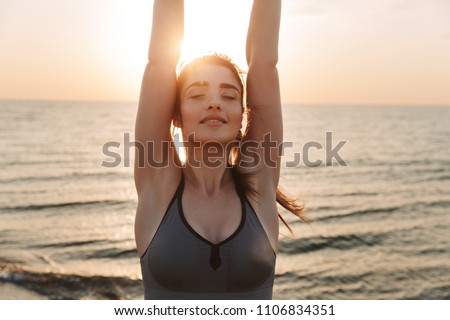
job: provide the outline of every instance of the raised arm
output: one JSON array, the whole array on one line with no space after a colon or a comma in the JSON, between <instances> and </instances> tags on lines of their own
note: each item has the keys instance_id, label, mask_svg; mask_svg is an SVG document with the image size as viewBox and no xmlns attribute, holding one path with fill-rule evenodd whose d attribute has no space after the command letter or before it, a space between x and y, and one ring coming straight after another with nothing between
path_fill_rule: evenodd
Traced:
<instances>
[{"instance_id":1,"label":"raised arm","mask_svg":"<svg viewBox=\"0 0 450 320\"><path fill-rule=\"evenodd\" d=\"M155 170L153 166L149 165L148 156L158 162L165 157L169 157L169 166L173 165L173 158L175 154L172 150L164 155L163 143L171 142L170 128L176 96L176 68L180 54L180 48L184 30L184 0L155 0L153 7L153 20L150 44L148 55L148 61L143 78L135 129L135 138L138 146L145 146L136 148L135 173L135 180L138 193L149 179L156 179L168 170ZM153 152L149 153L147 149L150 145L149 142L153 143Z\"/></svg>"},{"instance_id":2,"label":"raised arm","mask_svg":"<svg viewBox=\"0 0 450 320\"><path fill-rule=\"evenodd\" d=\"M278 183L280 171L280 156L278 152L278 147L282 143L283 135L281 104L278 72L276 67L278 60L278 45L281 10L281 0L254 0L247 38L246 56L249 69L247 77L247 103L250 110L249 118L250 122L243 141L243 146L250 141L258 142L263 146L257 149L260 160L256 167L244 169L244 171L254 171L267 183L267 178L272 182L271 186L276 190Z\"/></svg>"},{"instance_id":3,"label":"raised arm","mask_svg":"<svg viewBox=\"0 0 450 320\"><path fill-rule=\"evenodd\" d=\"M254 0L252 9L250 22L247 37L246 56L249 67L256 64L261 65L259 66L265 65L272 68L275 67L278 61L278 44L280 23L281 11L281 0Z\"/></svg>"}]
</instances>

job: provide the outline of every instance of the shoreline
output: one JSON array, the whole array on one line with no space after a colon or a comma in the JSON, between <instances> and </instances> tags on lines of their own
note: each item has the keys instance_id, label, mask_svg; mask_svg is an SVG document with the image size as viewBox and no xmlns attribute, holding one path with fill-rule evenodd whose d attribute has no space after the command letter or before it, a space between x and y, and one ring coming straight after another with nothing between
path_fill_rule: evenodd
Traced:
<instances>
[{"instance_id":1,"label":"shoreline","mask_svg":"<svg viewBox=\"0 0 450 320\"><path fill-rule=\"evenodd\" d=\"M10 282L3 282L3 280L0 284L0 300L47 300L49 298L36 292L25 288Z\"/></svg>"}]
</instances>

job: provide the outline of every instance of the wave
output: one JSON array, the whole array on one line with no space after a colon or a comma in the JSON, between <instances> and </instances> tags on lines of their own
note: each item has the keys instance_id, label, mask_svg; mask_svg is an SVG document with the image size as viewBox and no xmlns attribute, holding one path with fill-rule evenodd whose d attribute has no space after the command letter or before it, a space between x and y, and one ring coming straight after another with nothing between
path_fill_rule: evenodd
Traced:
<instances>
[{"instance_id":1,"label":"wave","mask_svg":"<svg viewBox=\"0 0 450 320\"><path fill-rule=\"evenodd\" d=\"M114 241L103 239L98 240L77 241L40 244L30 245L29 247L33 249L50 249L73 248L79 247L82 255L81 259L108 259L127 258L134 259L138 257L136 249L123 249L113 245L119 241ZM106 246L111 245L112 247L105 248L99 249L100 246ZM130 238L125 240L131 240ZM65 256L62 253L61 256ZM92 249L87 249L90 247ZM69 254L73 254L73 252Z\"/></svg>"},{"instance_id":2,"label":"wave","mask_svg":"<svg viewBox=\"0 0 450 320\"><path fill-rule=\"evenodd\" d=\"M422 176L415 178L414 178L410 181L412 181L415 183L425 183L429 184L431 182L439 182L443 181L450 180L450 175L441 175L437 176L426 176L422 177Z\"/></svg>"},{"instance_id":3,"label":"wave","mask_svg":"<svg viewBox=\"0 0 450 320\"><path fill-rule=\"evenodd\" d=\"M428 168L422 171L426 172L442 172L442 170L447 171L448 166L450 165L450 161L445 159L431 159L427 158L423 159L415 158L417 159L411 159L399 160L395 162L395 166L407 167L420 165L424 165ZM440 166L437 168L430 168L429 169L430 165L435 165ZM384 165L386 164L385 162Z\"/></svg>"},{"instance_id":4,"label":"wave","mask_svg":"<svg viewBox=\"0 0 450 320\"><path fill-rule=\"evenodd\" d=\"M450 253L450 248L428 248L421 250L417 250L414 253L415 256L419 255L423 255L433 257L441 255Z\"/></svg>"},{"instance_id":5,"label":"wave","mask_svg":"<svg viewBox=\"0 0 450 320\"><path fill-rule=\"evenodd\" d=\"M330 300L336 299L341 300L354 299L352 300L365 299L377 300L384 299L393 300L397 299L428 300L433 299L446 300L450 299L450 283L448 277L449 270L448 266L412 267L397 267L393 265L389 267L374 268L370 271L362 272L332 269L321 272L304 274L289 272L278 275L275 281L281 286L275 287L274 298L280 299L319 300L325 299Z\"/></svg>"},{"instance_id":6,"label":"wave","mask_svg":"<svg viewBox=\"0 0 450 320\"><path fill-rule=\"evenodd\" d=\"M359 216L364 216L378 214L391 213L401 209L403 207L396 206L395 207L379 208L360 210L353 211L346 213L327 216L315 218L316 219L312 219L312 221L324 221L337 219L344 218Z\"/></svg>"},{"instance_id":7,"label":"wave","mask_svg":"<svg viewBox=\"0 0 450 320\"><path fill-rule=\"evenodd\" d=\"M443 181L446 180L450 180L450 175L442 175L444 176L439 176L431 180Z\"/></svg>"},{"instance_id":8,"label":"wave","mask_svg":"<svg viewBox=\"0 0 450 320\"><path fill-rule=\"evenodd\" d=\"M432 299L441 300L450 300L450 285L441 285L431 288L427 288L423 290L419 293L418 294L409 296L408 299L413 300L428 300Z\"/></svg>"},{"instance_id":9,"label":"wave","mask_svg":"<svg viewBox=\"0 0 450 320\"><path fill-rule=\"evenodd\" d=\"M343 250L366 246L367 247L379 245L386 239L388 238L388 234L376 233L366 233L368 234L354 235L356 234L348 235L342 235L330 237L320 236L296 239L291 241L280 241L279 248L279 252L284 254L293 255L301 253L307 253L323 249L334 249Z\"/></svg>"},{"instance_id":10,"label":"wave","mask_svg":"<svg viewBox=\"0 0 450 320\"><path fill-rule=\"evenodd\" d=\"M105 240L91 240L87 241L76 241L59 243L47 244L41 244L31 245L28 247L33 248L43 249L50 248L65 248L72 247L89 245L105 243L111 241Z\"/></svg>"},{"instance_id":11,"label":"wave","mask_svg":"<svg viewBox=\"0 0 450 320\"><path fill-rule=\"evenodd\" d=\"M391 213L402 210L413 210L417 211L419 209L431 207L436 208L446 208L450 207L450 200L444 199L442 200L427 200L408 203L401 206L397 206L381 208L374 208L359 210L355 210L347 212L330 215L325 215L321 217L311 218L311 222L337 220L337 219L358 217L363 216L367 216L381 214ZM310 209L318 211L322 210L331 211L335 211L342 210L342 207L330 206L323 206L319 207L313 208Z\"/></svg>"},{"instance_id":12,"label":"wave","mask_svg":"<svg viewBox=\"0 0 450 320\"><path fill-rule=\"evenodd\" d=\"M349 192L351 193L335 194L338 196L376 196L380 194L376 192Z\"/></svg>"},{"instance_id":13,"label":"wave","mask_svg":"<svg viewBox=\"0 0 450 320\"><path fill-rule=\"evenodd\" d=\"M130 174L124 173L109 172L99 173L83 173L75 172L68 174L63 175L47 176L32 176L13 178L0 180L1 183L8 183L8 184L24 182L39 181L47 182L48 181L55 181L76 178L74 179L91 178L105 178L120 177L129 178Z\"/></svg>"},{"instance_id":14,"label":"wave","mask_svg":"<svg viewBox=\"0 0 450 320\"><path fill-rule=\"evenodd\" d=\"M112 258L110 259L119 258L137 258L138 256L136 249L125 249L125 250L117 248L111 248L107 249L99 250L98 249L94 252L86 256L87 259L99 259Z\"/></svg>"},{"instance_id":15,"label":"wave","mask_svg":"<svg viewBox=\"0 0 450 320\"><path fill-rule=\"evenodd\" d=\"M11 207L1 207L0 210L9 211L34 211L50 209L68 207L77 207L97 205L101 205L105 206L110 205L116 205L121 204L128 203L128 201L108 200L98 200L94 201L82 201L74 202L58 203L54 203L38 205L17 206Z\"/></svg>"},{"instance_id":16,"label":"wave","mask_svg":"<svg viewBox=\"0 0 450 320\"><path fill-rule=\"evenodd\" d=\"M450 207L450 200L441 200L443 201L438 201L426 202L420 203L427 206L436 207L445 208Z\"/></svg>"},{"instance_id":17,"label":"wave","mask_svg":"<svg viewBox=\"0 0 450 320\"><path fill-rule=\"evenodd\" d=\"M62 160L53 160L45 159L47 160L42 160L24 161L20 160L3 162L2 165L10 167L13 166L24 166L35 165L39 165L44 164L42 165L59 164L64 164L75 163L77 162L72 159Z\"/></svg>"},{"instance_id":18,"label":"wave","mask_svg":"<svg viewBox=\"0 0 450 320\"><path fill-rule=\"evenodd\" d=\"M139 279L126 278L126 277L92 276L46 272L40 273L23 269L21 266L7 265L0 265L0 282L9 282L19 286L38 293L52 299L62 299L66 300L79 299L112 299L116 300L129 299L142 299L143 295L142 288L142 281Z\"/></svg>"}]
</instances>

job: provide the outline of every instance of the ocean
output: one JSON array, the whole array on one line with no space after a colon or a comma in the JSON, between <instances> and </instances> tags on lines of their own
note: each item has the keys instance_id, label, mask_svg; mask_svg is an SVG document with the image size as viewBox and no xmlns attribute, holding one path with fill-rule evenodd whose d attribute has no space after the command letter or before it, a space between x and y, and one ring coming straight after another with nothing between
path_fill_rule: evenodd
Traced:
<instances>
[{"instance_id":1,"label":"ocean","mask_svg":"<svg viewBox=\"0 0 450 320\"><path fill-rule=\"evenodd\" d=\"M309 223L304 223L279 209L290 223L294 233L281 226L273 299L450 299L450 107L327 106L285 105L283 109L285 140L281 185L290 195L300 195L306 204ZM138 256L135 249L133 228L137 197L134 188L132 142L137 103L0 101L0 299L143 299L143 294ZM120 156L120 166L107 165L115 161L105 150Z\"/></svg>"}]
</instances>

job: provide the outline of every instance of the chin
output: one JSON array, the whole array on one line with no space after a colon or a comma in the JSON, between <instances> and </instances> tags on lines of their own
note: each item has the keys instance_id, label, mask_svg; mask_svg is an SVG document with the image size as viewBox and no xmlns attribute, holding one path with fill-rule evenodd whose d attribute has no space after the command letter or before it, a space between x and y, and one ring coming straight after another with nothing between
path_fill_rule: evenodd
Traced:
<instances>
[{"instance_id":1,"label":"chin","mask_svg":"<svg viewBox=\"0 0 450 320\"><path fill-rule=\"evenodd\" d=\"M235 139L234 135L229 135L221 133L214 134L202 132L192 132L187 135L183 135L184 141L186 141L199 142L203 144L206 143L219 143L225 145L232 143L236 140Z\"/></svg>"},{"instance_id":2,"label":"chin","mask_svg":"<svg viewBox=\"0 0 450 320\"><path fill-rule=\"evenodd\" d=\"M199 138L195 140L203 144L212 144L212 145L216 144L227 145L233 143L234 140L229 138L230 137L221 137L213 136L215 137L210 136L202 138L200 136Z\"/></svg>"}]
</instances>

